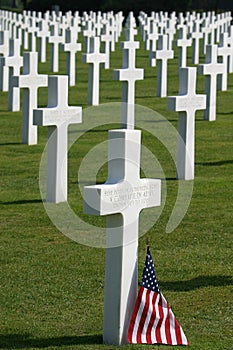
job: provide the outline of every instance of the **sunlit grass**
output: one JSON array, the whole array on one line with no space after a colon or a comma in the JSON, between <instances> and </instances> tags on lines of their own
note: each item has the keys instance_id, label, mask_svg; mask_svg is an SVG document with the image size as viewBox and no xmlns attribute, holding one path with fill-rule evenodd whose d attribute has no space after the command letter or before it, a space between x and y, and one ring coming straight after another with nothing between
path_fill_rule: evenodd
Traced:
<instances>
[{"instance_id":1,"label":"sunlit grass","mask_svg":"<svg viewBox=\"0 0 233 350\"><path fill-rule=\"evenodd\" d=\"M35 146L21 145L21 112L7 112L7 93L0 92L1 154L1 220L0 224L1 240L0 249L1 253L0 306L1 310L0 349L7 349L113 349L117 347L102 345L104 266L105 251L76 243L60 233L47 216L41 199L39 187L39 165L47 138L47 128L39 128L39 143ZM139 242L139 277L144 264L146 239L149 238L160 287L191 343L190 349L200 350L229 350L232 346L231 320L232 308L232 253L233 151L233 74L229 76L228 92L218 92L217 105L217 122L203 121L203 112L198 112L196 118L195 178L191 204L181 224L170 234L164 232L177 196L178 183L175 179L175 166L168 152L163 145L146 132L142 132L143 144L156 155L167 177L167 199L162 215L153 227ZM83 136L81 141L73 145L69 152L69 203L76 213L83 215L83 202L78 187L77 171L85 154L94 146L107 139L107 127L102 127ZM145 79L136 83L136 103L158 111L177 128L177 114L166 110L167 99L155 97L157 68L148 67L148 53L142 47L137 53L137 67L143 67ZM100 103L121 102L121 83L113 80L113 69L121 67L122 53L118 44L116 50L111 56L111 70L101 70ZM77 85L69 89L69 104L87 107L87 88L88 66L81 62L81 53L77 53ZM178 93L177 54L174 60L168 63L168 95ZM47 106L47 88L39 91L39 106ZM107 176L106 164L98 173L98 182L104 182ZM60 74L65 74L65 53L60 53ZM204 77L198 76L197 92L204 93ZM103 225L106 219L84 216L90 222ZM49 73L49 55L48 62L39 65L39 73ZM146 349L147 346L129 346L121 349ZM153 346L153 349L168 349L171 347ZM190 49L187 62L191 62Z\"/></svg>"}]
</instances>

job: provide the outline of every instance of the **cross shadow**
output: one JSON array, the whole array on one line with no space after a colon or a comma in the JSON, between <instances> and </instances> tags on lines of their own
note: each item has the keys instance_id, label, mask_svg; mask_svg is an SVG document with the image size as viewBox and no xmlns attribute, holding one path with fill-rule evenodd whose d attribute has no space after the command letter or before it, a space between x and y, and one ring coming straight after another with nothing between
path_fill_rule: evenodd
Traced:
<instances>
[{"instance_id":1,"label":"cross shadow","mask_svg":"<svg viewBox=\"0 0 233 350\"><path fill-rule=\"evenodd\" d=\"M8 143L0 143L0 146L5 146L18 145L22 145L22 142L10 142Z\"/></svg>"},{"instance_id":2,"label":"cross shadow","mask_svg":"<svg viewBox=\"0 0 233 350\"><path fill-rule=\"evenodd\" d=\"M217 112L217 115L232 115L233 113L233 111L229 112Z\"/></svg>"},{"instance_id":3,"label":"cross shadow","mask_svg":"<svg viewBox=\"0 0 233 350\"><path fill-rule=\"evenodd\" d=\"M220 276L222 275L206 276L202 275L192 279L183 281L176 281L172 282L168 281L159 281L159 287L162 291L165 290L173 291L178 292L186 292L194 290L201 288L210 287L208 286L217 287L228 286L233 285L233 281L231 276Z\"/></svg>"},{"instance_id":4,"label":"cross shadow","mask_svg":"<svg viewBox=\"0 0 233 350\"><path fill-rule=\"evenodd\" d=\"M0 201L0 204L5 205L25 204L40 203L42 202L42 199L34 199L32 200L19 200L15 201L5 202Z\"/></svg>"},{"instance_id":5,"label":"cross shadow","mask_svg":"<svg viewBox=\"0 0 233 350\"><path fill-rule=\"evenodd\" d=\"M10 334L8 335L0 335L0 349L8 349L6 350L15 349L40 348L47 348L59 346L65 346L78 345L82 344L84 345L88 345L102 344L102 335L97 334L88 336L89 335L81 336L67 336L48 338L42 338L34 339L36 338L31 338L29 334Z\"/></svg>"},{"instance_id":6,"label":"cross shadow","mask_svg":"<svg viewBox=\"0 0 233 350\"><path fill-rule=\"evenodd\" d=\"M208 166L219 166L227 164L233 164L233 160L222 160L224 161L210 162L198 162L194 163L197 165Z\"/></svg>"}]
</instances>

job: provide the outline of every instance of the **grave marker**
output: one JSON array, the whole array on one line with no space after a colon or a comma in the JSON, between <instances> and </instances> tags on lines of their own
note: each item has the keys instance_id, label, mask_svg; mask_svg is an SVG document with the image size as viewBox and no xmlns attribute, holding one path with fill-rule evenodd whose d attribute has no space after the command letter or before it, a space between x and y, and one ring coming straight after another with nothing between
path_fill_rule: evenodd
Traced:
<instances>
[{"instance_id":1,"label":"grave marker","mask_svg":"<svg viewBox=\"0 0 233 350\"><path fill-rule=\"evenodd\" d=\"M217 76L224 73L224 65L217 62L217 45L206 45L206 59L204 64L198 66L198 72L205 75L205 93L207 96L207 106L204 115L204 119L210 121L216 121L216 102L217 80Z\"/></svg>"},{"instance_id":2,"label":"grave marker","mask_svg":"<svg viewBox=\"0 0 233 350\"><path fill-rule=\"evenodd\" d=\"M58 72L59 70L59 44L63 43L63 36L60 36L59 33L59 29L58 24L54 24L51 28L51 35L48 40L51 45L51 49L50 68L51 72Z\"/></svg>"},{"instance_id":3,"label":"grave marker","mask_svg":"<svg viewBox=\"0 0 233 350\"><path fill-rule=\"evenodd\" d=\"M184 67L186 67L187 53L187 47L188 47L192 45L192 39L188 39L187 36L187 28L184 26L179 29L178 36L177 44L178 50L178 64L179 68Z\"/></svg>"},{"instance_id":4,"label":"grave marker","mask_svg":"<svg viewBox=\"0 0 233 350\"><path fill-rule=\"evenodd\" d=\"M195 114L197 110L201 110L206 108L206 95L196 95L196 67L190 67L188 68L180 68L180 72L179 76L180 80L179 91L179 96L172 96L168 97L168 109L174 111L178 112L178 134L179 132L177 155L177 179L192 180L194 179L194 158L195 136Z\"/></svg>"},{"instance_id":5,"label":"grave marker","mask_svg":"<svg viewBox=\"0 0 233 350\"><path fill-rule=\"evenodd\" d=\"M169 50L167 49L168 45L167 41L168 39L167 35L159 35L158 48L156 52L156 60L158 60L158 66L157 87L157 96L162 97L166 97L167 95L167 69L168 59L170 59L174 58L174 54L173 50Z\"/></svg>"},{"instance_id":6,"label":"grave marker","mask_svg":"<svg viewBox=\"0 0 233 350\"><path fill-rule=\"evenodd\" d=\"M90 40L90 52L82 55L84 64L85 63L89 63L88 82L88 104L91 105L98 105L99 103L99 90L100 68L100 63L106 63L107 61L107 54L105 53L100 53L100 38L98 37L92 37Z\"/></svg>"},{"instance_id":7,"label":"grave marker","mask_svg":"<svg viewBox=\"0 0 233 350\"><path fill-rule=\"evenodd\" d=\"M199 44L200 40L203 36L202 32L200 30L200 26L199 21L198 21L194 23L194 30L191 35L192 39L193 39L192 50L192 63L195 64L199 64Z\"/></svg>"},{"instance_id":8,"label":"grave marker","mask_svg":"<svg viewBox=\"0 0 233 350\"><path fill-rule=\"evenodd\" d=\"M9 56L9 49L10 49L9 45L10 35L9 31L0 31L0 90L5 92L8 91L9 83L9 69L6 65L5 67L5 60L2 58Z\"/></svg>"},{"instance_id":9,"label":"grave marker","mask_svg":"<svg viewBox=\"0 0 233 350\"><path fill-rule=\"evenodd\" d=\"M138 278L137 263L138 239L139 213L142 209L160 205L161 199L161 181L156 179L140 179L140 156L141 134L140 130L119 130L109 130L108 165L108 178L105 184L84 187L84 212L88 214L99 215L107 215L106 242L106 260L105 277L104 300L104 322L103 339L104 343L119 345L127 343L127 333L131 316L137 295Z\"/></svg>"},{"instance_id":10,"label":"grave marker","mask_svg":"<svg viewBox=\"0 0 233 350\"><path fill-rule=\"evenodd\" d=\"M58 203L67 201L67 164L68 142L68 126L72 124L81 123L82 119L82 108L78 107L68 106L68 76L49 76L48 81L48 104L47 108L34 109L33 116L34 125L43 126L48 126L48 146L47 153L48 151L47 166L47 188L46 201Z\"/></svg>"},{"instance_id":11,"label":"grave marker","mask_svg":"<svg viewBox=\"0 0 233 350\"><path fill-rule=\"evenodd\" d=\"M122 69L114 69L114 79L122 81L122 122L121 120L122 127L129 129L134 129L134 119L135 89L135 81L143 79L143 69L139 69L135 67L136 51L139 47L139 42L134 42L134 35L137 31L131 28L126 30L126 41L121 43L121 46L123 50L122 63Z\"/></svg>"},{"instance_id":12,"label":"grave marker","mask_svg":"<svg viewBox=\"0 0 233 350\"><path fill-rule=\"evenodd\" d=\"M46 20L41 20L39 24L39 30L37 34L37 35L39 39L39 61L44 63L45 61L46 63L46 43L50 34L49 28L48 24Z\"/></svg>"},{"instance_id":13,"label":"grave marker","mask_svg":"<svg viewBox=\"0 0 233 350\"><path fill-rule=\"evenodd\" d=\"M8 99L8 110L11 111L19 111L20 109L20 89L17 87L13 87L12 84L12 77L15 76L19 76L20 74L20 69L23 65L23 58L20 54L20 39L10 39L10 49L9 56L5 58L5 65L9 67L9 80L8 84L9 88Z\"/></svg>"},{"instance_id":14,"label":"grave marker","mask_svg":"<svg viewBox=\"0 0 233 350\"><path fill-rule=\"evenodd\" d=\"M114 35L110 29L109 23L106 23L103 30L103 34L101 36L101 40L103 43L103 50L105 54L106 52L107 58L107 59L105 63L104 62L104 67L105 69L109 69L110 67L110 51L112 39L113 41L114 39L113 37Z\"/></svg>"},{"instance_id":15,"label":"grave marker","mask_svg":"<svg viewBox=\"0 0 233 350\"><path fill-rule=\"evenodd\" d=\"M37 144L37 126L33 125L33 109L37 109L38 91L38 87L47 87L48 83L48 76L46 75L38 74L38 52L25 52L23 56L23 74L19 76L12 77L12 86L22 88L23 90L23 96L22 119L22 143L26 144L31 145Z\"/></svg>"},{"instance_id":16,"label":"grave marker","mask_svg":"<svg viewBox=\"0 0 233 350\"><path fill-rule=\"evenodd\" d=\"M224 72L218 78L218 90L225 91L227 91L227 83L228 73L229 67L228 69L229 60L231 56L231 49L228 45L228 34L226 33L222 33L220 36L220 43L218 47L217 54L219 56L221 56L221 63L223 63L224 67Z\"/></svg>"},{"instance_id":17,"label":"grave marker","mask_svg":"<svg viewBox=\"0 0 233 350\"><path fill-rule=\"evenodd\" d=\"M74 28L70 27L72 28L66 30L66 41L64 45L63 46L63 50L67 52L66 61L66 73L69 77L69 85L71 86L75 86L76 80L76 53L81 50L82 46L81 43L77 43L77 32Z\"/></svg>"}]
</instances>

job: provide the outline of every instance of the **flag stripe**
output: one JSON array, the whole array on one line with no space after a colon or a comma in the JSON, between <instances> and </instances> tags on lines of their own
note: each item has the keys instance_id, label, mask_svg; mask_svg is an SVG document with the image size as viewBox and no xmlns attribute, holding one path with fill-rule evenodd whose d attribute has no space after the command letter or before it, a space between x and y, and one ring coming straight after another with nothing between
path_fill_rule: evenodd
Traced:
<instances>
[{"instance_id":1,"label":"flag stripe","mask_svg":"<svg viewBox=\"0 0 233 350\"><path fill-rule=\"evenodd\" d=\"M151 314L150 321L148 325L147 335L146 340L147 338L147 344L153 344L153 325L155 321L156 316L155 307L156 301L159 297L159 294L155 293L151 291L151 297L152 295L151 302Z\"/></svg>"},{"instance_id":2,"label":"flag stripe","mask_svg":"<svg viewBox=\"0 0 233 350\"><path fill-rule=\"evenodd\" d=\"M142 336L141 337L142 343L148 343L148 339L147 341L148 335L148 327L150 320L152 312L152 307L153 307L152 303L153 295L155 293L151 292L153 291L147 290L148 298L148 309L144 325L142 332Z\"/></svg>"},{"instance_id":3,"label":"flag stripe","mask_svg":"<svg viewBox=\"0 0 233 350\"><path fill-rule=\"evenodd\" d=\"M141 334L142 336L142 331L144 327L145 322L149 307L149 297L150 291L146 289L145 288L146 293L145 294L145 300L142 306L142 311L139 323L139 325L137 333L137 343L142 343Z\"/></svg>"},{"instance_id":4,"label":"flag stripe","mask_svg":"<svg viewBox=\"0 0 233 350\"><path fill-rule=\"evenodd\" d=\"M146 260L143 273L142 284L140 288L133 312L128 332L128 341L131 343L155 344L178 345L190 345L181 327L175 317L169 305L159 289L152 259L150 252L148 247Z\"/></svg>"},{"instance_id":5,"label":"flag stripe","mask_svg":"<svg viewBox=\"0 0 233 350\"><path fill-rule=\"evenodd\" d=\"M158 316L159 314L157 326L155 330L156 332L156 337L157 343L162 343L162 339L161 330L164 314L163 313L163 308L161 306L161 301L162 303L161 297L161 295L158 301Z\"/></svg>"},{"instance_id":6,"label":"flag stripe","mask_svg":"<svg viewBox=\"0 0 233 350\"><path fill-rule=\"evenodd\" d=\"M171 322L169 308L167 304L163 299L164 303L164 307L166 308L167 314L165 322L165 328L166 338L167 344L168 344L172 345L171 330L171 325L170 320Z\"/></svg>"},{"instance_id":7,"label":"flag stripe","mask_svg":"<svg viewBox=\"0 0 233 350\"><path fill-rule=\"evenodd\" d=\"M132 343L136 343L135 338L135 333L134 329L136 328L136 321L139 309L140 309L141 302L143 293L144 293L144 288L142 287L140 287L139 292L134 309L132 317L129 328L128 335L128 342ZM138 319L139 321L139 318Z\"/></svg>"}]
</instances>

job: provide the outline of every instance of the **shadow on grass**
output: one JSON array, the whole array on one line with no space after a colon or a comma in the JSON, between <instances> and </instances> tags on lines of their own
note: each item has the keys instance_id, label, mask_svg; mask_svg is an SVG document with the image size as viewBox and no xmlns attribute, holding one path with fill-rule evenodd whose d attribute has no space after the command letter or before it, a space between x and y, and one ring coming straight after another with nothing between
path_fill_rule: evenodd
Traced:
<instances>
[{"instance_id":1,"label":"shadow on grass","mask_svg":"<svg viewBox=\"0 0 233 350\"><path fill-rule=\"evenodd\" d=\"M67 346L83 344L89 345L102 344L102 335L78 336L68 336L48 338L41 338L35 339L30 337L30 335L24 334L23 335L19 334L11 334L7 335L0 335L0 349L10 349L41 348L57 347L62 346Z\"/></svg>"},{"instance_id":2,"label":"shadow on grass","mask_svg":"<svg viewBox=\"0 0 233 350\"><path fill-rule=\"evenodd\" d=\"M12 146L19 145L23 145L22 142L9 142L7 143L0 143L0 146L11 146L14 145Z\"/></svg>"},{"instance_id":3,"label":"shadow on grass","mask_svg":"<svg viewBox=\"0 0 233 350\"><path fill-rule=\"evenodd\" d=\"M42 201L42 199L34 199L32 200L20 200L8 202L1 202L0 200L0 204L5 205L13 205L22 204L26 204L41 203Z\"/></svg>"},{"instance_id":4,"label":"shadow on grass","mask_svg":"<svg viewBox=\"0 0 233 350\"><path fill-rule=\"evenodd\" d=\"M217 275L213 276L199 276L195 278L189 280L181 281L176 281L172 282L166 281L159 281L159 286L161 290L166 290L178 292L185 292L207 287L220 287L233 285L233 281L231 276L226 276Z\"/></svg>"},{"instance_id":5,"label":"shadow on grass","mask_svg":"<svg viewBox=\"0 0 233 350\"><path fill-rule=\"evenodd\" d=\"M233 160L222 160L224 161L210 162L198 162L194 163L197 165L208 166L219 166L227 164L233 164Z\"/></svg>"}]
</instances>

